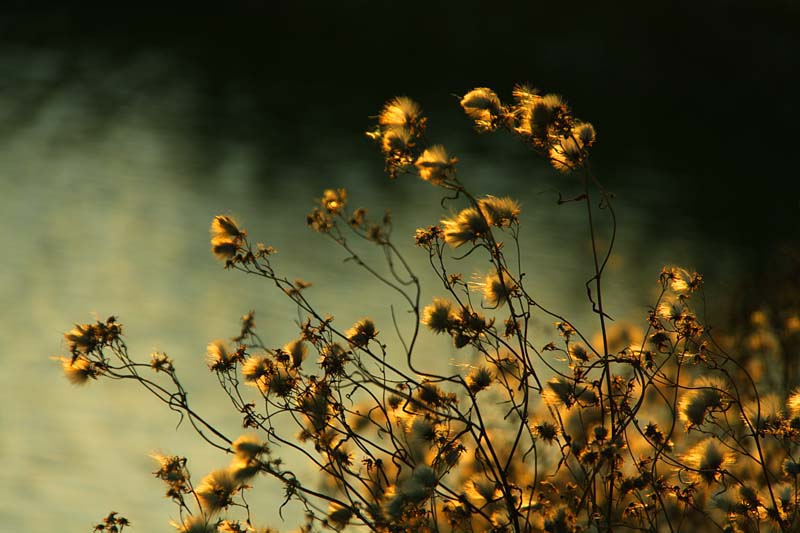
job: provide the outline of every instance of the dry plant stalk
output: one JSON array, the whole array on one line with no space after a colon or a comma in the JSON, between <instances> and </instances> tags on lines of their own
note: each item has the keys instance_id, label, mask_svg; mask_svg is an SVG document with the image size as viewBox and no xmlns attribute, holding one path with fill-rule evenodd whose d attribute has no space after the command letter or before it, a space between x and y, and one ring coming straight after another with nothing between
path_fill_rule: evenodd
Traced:
<instances>
[{"instance_id":1,"label":"dry plant stalk","mask_svg":"<svg viewBox=\"0 0 800 533\"><path fill-rule=\"evenodd\" d=\"M307 281L295 280L273 268L272 247L254 243L231 216L216 216L211 225L211 248L226 268L264 278L295 303L303 318L296 338L281 346L265 342L256 332L253 312L244 315L240 332L228 340L211 341L207 363L247 432L240 436L225 435L192 409L171 358L160 352L143 362L129 357L118 319L79 325L65 335L69 354L61 359L67 378L78 385L94 379L134 380L190 422L200 437L230 456L230 464L193 483L185 457L156 455L156 474L179 509L178 532L263 531L245 497L265 475L283 485L286 499L301 502L308 516L301 530L444 531L573 531L798 530L800 392L766 390L754 373L716 339L695 313L695 300L702 300L702 276L679 267L665 267L657 278L662 291L636 331L612 326L604 307L603 277L617 229L611 196L592 173L588 156L596 138L593 126L576 118L561 97L518 85L507 105L489 88L476 88L461 98L461 105L479 132L506 132L516 137L580 187L580 194L558 204L584 205L592 248L592 270L585 285L599 334L584 332L530 295L520 261L520 207L514 199L473 195L458 177L458 159L425 138L426 120L419 105L404 96L387 102L369 136L380 146L389 178L413 174L444 192L446 202L461 205L457 213L416 232L415 239L442 284L442 295L427 303L420 302L420 282L392 240L391 216L374 221L363 208L350 209L346 190L326 190L306 220L310 228L330 238L364 271L397 293L414 317L412 332L403 334L397 323L378 326L368 317L343 330L306 298ZM432 373L415 346L423 328L452 339L465 364L449 374ZM326 478L322 484L305 481L278 458L281 448L300 452ZM458 269L459 261L474 253L486 258L492 267L467 281ZM356 250L360 240L382 250L385 265L372 264ZM611 220L610 246L601 249L595 217L600 213ZM530 326L534 317L554 323L551 340L535 338ZM96 530L128 526L113 512ZM384 339L387 329L396 332L400 347L389 348ZM404 357L388 357L398 349Z\"/></svg>"}]
</instances>

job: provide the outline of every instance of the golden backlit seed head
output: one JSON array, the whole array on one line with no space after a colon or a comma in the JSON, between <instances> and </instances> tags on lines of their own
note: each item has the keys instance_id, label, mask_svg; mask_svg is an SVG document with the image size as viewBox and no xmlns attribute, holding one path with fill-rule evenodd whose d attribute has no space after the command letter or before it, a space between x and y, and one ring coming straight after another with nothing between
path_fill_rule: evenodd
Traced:
<instances>
[{"instance_id":1,"label":"golden backlit seed head","mask_svg":"<svg viewBox=\"0 0 800 533\"><path fill-rule=\"evenodd\" d=\"M381 140L381 148L384 153L388 154L394 152L407 152L413 145L413 137L411 133L407 128L394 126L396 127L389 127L382 133Z\"/></svg>"},{"instance_id":2,"label":"golden backlit seed head","mask_svg":"<svg viewBox=\"0 0 800 533\"><path fill-rule=\"evenodd\" d=\"M195 493L203 509L207 513L215 513L229 506L232 502L232 497L239 489L241 485L229 469L221 469L214 471L207 475L195 489Z\"/></svg>"},{"instance_id":3,"label":"golden backlit seed head","mask_svg":"<svg viewBox=\"0 0 800 533\"><path fill-rule=\"evenodd\" d=\"M492 383L494 379L494 375L489 368L482 366L481 367L475 368L471 371L466 380L469 390L475 393L489 387Z\"/></svg>"},{"instance_id":4,"label":"golden backlit seed head","mask_svg":"<svg viewBox=\"0 0 800 533\"><path fill-rule=\"evenodd\" d=\"M468 242L474 242L488 232L489 228L481 213L474 206L461 210L454 218L446 218L441 220L445 240L451 247L458 247Z\"/></svg>"},{"instance_id":5,"label":"golden backlit seed head","mask_svg":"<svg viewBox=\"0 0 800 533\"><path fill-rule=\"evenodd\" d=\"M535 98L540 98L538 89L537 89L526 84L516 84L512 91L512 95L516 103L521 106L532 102Z\"/></svg>"},{"instance_id":6,"label":"golden backlit seed head","mask_svg":"<svg viewBox=\"0 0 800 533\"><path fill-rule=\"evenodd\" d=\"M585 346L581 343L571 343L569 347L569 353L572 358L582 362L588 361L590 355Z\"/></svg>"},{"instance_id":7,"label":"golden backlit seed head","mask_svg":"<svg viewBox=\"0 0 800 533\"><path fill-rule=\"evenodd\" d=\"M726 388L723 382L717 379L711 378L700 378L693 385L692 389L684 393L679 403L679 413L680 417L685 423L687 427L701 426L704 423L707 415L711 410L722 408L725 400L725 392Z\"/></svg>"},{"instance_id":8,"label":"golden backlit seed head","mask_svg":"<svg viewBox=\"0 0 800 533\"><path fill-rule=\"evenodd\" d=\"M490 115L497 115L501 108L501 103L496 93L491 89L482 87L474 89L469 92L461 99L460 104L468 116L475 119L483 119Z\"/></svg>"},{"instance_id":9,"label":"golden backlit seed head","mask_svg":"<svg viewBox=\"0 0 800 533\"><path fill-rule=\"evenodd\" d=\"M490 225L498 227L506 227L516 222L521 211L518 203L513 199L509 197L500 198L492 196L486 196L478 201L479 207Z\"/></svg>"},{"instance_id":10,"label":"golden backlit seed head","mask_svg":"<svg viewBox=\"0 0 800 533\"><path fill-rule=\"evenodd\" d=\"M240 229L238 225L232 217L225 215L216 215L212 221L210 229L212 237L223 237L229 239L235 239L240 238L246 235L244 231Z\"/></svg>"},{"instance_id":11,"label":"golden backlit seed head","mask_svg":"<svg viewBox=\"0 0 800 533\"><path fill-rule=\"evenodd\" d=\"M239 246L236 241L227 237L220 236L212 238L211 243L212 252L219 260L228 260L234 258L239 249Z\"/></svg>"},{"instance_id":12,"label":"golden backlit seed head","mask_svg":"<svg viewBox=\"0 0 800 533\"><path fill-rule=\"evenodd\" d=\"M472 502L480 507L488 503L494 502L501 497L501 492L493 480L482 477L476 477L466 484L466 490L467 495Z\"/></svg>"},{"instance_id":13,"label":"golden backlit seed head","mask_svg":"<svg viewBox=\"0 0 800 533\"><path fill-rule=\"evenodd\" d=\"M188 516L180 523L172 521L171 525L176 528L178 533L217 533L216 522L209 519L201 514Z\"/></svg>"},{"instance_id":14,"label":"golden backlit seed head","mask_svg":"<svg viewBox=\"0 0 800 533\"><path fill-rule=\"evenodd\" d=\"M437 333L443 333L449 331L455 322L456 318L452 308L452 303L448 300L435 297L432 303L424 308L422 313L421 322L433 331Z\"/></svg>"},{"instance_id":15,"label":"golden backlit seed head","mask_svg":"<svg viewBox=\"0 0 800 533\"><path fill-rule=\"evenodd\" d=\"M505 112L501 103L496 93L488 88L476 88L469 92L462 98L460 103L466 114L475 121L475 125L479 131L494 131L500 124L500 119L504 116Z\"/></svg>"},{"instance_id":16,"label":"golden backlit seed head","mask_svg":"<svg viewBox=\"0 0 800 533\"><path fill-rule=\"evenodd\" d=\"M784 407L781 401L777 395L773 393L769 393L759 397L759 401L751 400L743 404L743 415L756 430L762 431L768 429L774 429L778 427L784 419Z\"/></svg>"},{"instance_id":17,"label":"golden backlit seed head","mask_svg":"<svg viewBox=\"0 0 800 533\"><path fill-rule=\"evenodd\" d=\"M571 137L567 137L552 145L549 154L549 158L552 165L555 169L563 173L567 173L580 167L585 157L585 153L582 146L579 141Z\"/></svg>"},{"instance_id":18,"label":"golden backlit seed head","mask_svg":"<svg viewBox=\"0 0 800 533\"><path fill-rule=\"evenodd\" d=\"M236 360L236 351L230 349L226 342L218 338L207 345L207 361L208 365L211 370L226 370L232 367Z\"/></svg>"},{"instance_id":19,"label":"golden backlit seed head","mask_svg":"<svg viewBox=\"0 0 800 533\"><path fill-rule=\"evenodd\" d=\"M307 353L306 345L300 338L287 344L283 348L284 351L289 354L292 368L299 368L306 357Z\"/></svg>"},{"instance_id":20,"label":"golden backlit seed head","mask_svg":"<svg viewBox=\"0 0 800 533\"><path fill-rule=\"evenodd\" d=\"M457 159L449 156L443 146L439 145L435 145L425 150L416 161L415 165L419 173L421 179L429 182L434 185L438 185L445 181L453 169Z\"/></svg>"},{"instance_id":21,"label":"golden backlit seed head","mask_svg":"<svg viewBox=\"0 0 800 533\"><path fill-rule=\"evenodd\" d=\"M788 410L792 417L800 417L800 387L793 390L789 395L786 401L786 406Z\"/></svg>"},{"instance_id":22,"label":"golden backlit seed head","mask_svg":"<svg viewBox=\"0 0 800 533\"><path fill-rule=\"evenodd\" d=\"M250 434L240 435L232 444L232 447L237 457L249 461L259 458L263 454L269 454L269 449L268 444L260 440L257 436Z\"/></svg>"},{"instance_id":23,"label":"golden backlit seed head","mask_svg":"<svg viewBox=\"0 0 800 533\"><path fill-rule=\"evenodd\" d=\"M400 96L393 99L386 104L379 116L379 124L386 126L394 126L407 127L412 126L420 120L421 116L421 110L418 104L409 98L404 96Z\"/></svg>"},{"instance_id":24,"label":"golden backlit seed head","mask_svg":"<svg viewBox=\"0 0 800 533\"><path fill-rule=\"evenodd\" d=\"M581 145L584 147L589 147L595 142L596 134L594 127L589 123L580 123L573 128L573 134Z\"/></svg>"},{"instance_id":25,"label":"golden backlit seed head","mask_svg":"<svg viewBox=\"0 0 800 533\"><path fill-rule=\"evenodd\" d=\"M338 530L346 527L353 515L353 510L348 507L344 507L335 503L331 503L328 509L327 519L328 523Z\"/></svg>"},{"instance_id":26,"label":"golden backlit seed head","mask_svg":"<svg viewBox=\"0 0 800 533\"><path fill-rule=\"evenodd\" d=\"M65 357L60 357L63 371L68 381L75 385L84 385L91 379L96 379L102 372L100 368L93 362L83 355L79 355L73 358Z\"/></svg>"},{"instance_id":27,"label":"golden backlit seed head","mask_svg":"<svg viewBox=\"0 0 800 533\"><path fill-rule=\"evenodd\" d=\"M696 471L692 473L708 484L718 480L720 473L735 461L733 454L719 444L714 437L709 437L695 445L683 458L687 466Z\"/></svg>"},{"instance_id":28,"label":"golden backlit seed head","mask_svg":"<svg viewBox=\"0 0 800 533\"><path fill-rule=\"evenodd\" d=\"M367 345L369 341L377 336L378 332L373 321L369 318L363 318L346 331L345 334L349 342L355 346L362 347Z\"/></svg>"},{"instance_id":29,"label":"golden backlit seed head","mask_svg":"<svg viewBox=\"0 0 800 533\"><path fill-rule=\"evenodd\" d=\"M504 304L514 292L517 288L516 284L510 277L509 272L504 272L502 281L497 271L491 271L480 281L471 284L482 292L484 300L492 307L497 307Z\"/></svg>"},{"instance_id":30,"label":"golden backlit seed head","mask_svg":"<svg viewBox=\"0 0 800 533\"><path fill-rule=\"evenodd\" d=\"M271 360L263 356L252 356L246 359L242 367L242 374L246 381L250 382L254 382L265 376L270 375L273 371L273 365Z\"/></svg>"}]
</instances>

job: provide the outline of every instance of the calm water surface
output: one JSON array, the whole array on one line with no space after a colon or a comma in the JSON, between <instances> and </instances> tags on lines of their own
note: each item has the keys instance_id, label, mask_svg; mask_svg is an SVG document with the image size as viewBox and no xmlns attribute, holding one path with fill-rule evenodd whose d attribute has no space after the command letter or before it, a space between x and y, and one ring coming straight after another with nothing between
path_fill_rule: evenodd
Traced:
<instances>
[{"instance_id":1,"label":"calm water surface","mask_svg":"<svg viewBox=\"0 0 800 533\"><path fill-rule=\"evenodd\" d=\"M131 354L145 360L153 350L166 351L173 359L197 409L233 436L240 428L204 364L206 343L238 333L238 317L252 308L266 342L279 346L295 337L294 309L265 282L223 270L208 251L208 226L213 214L233 213L254 238L277 247L276 266L290 277L300 277L316 283L308 294L320 309L333 313L342 327L365 315L373 315L388 341L392 336L387 302L401 302L357 271L331 243L306 229L303 217L323 188L346 186L353 202L379 214L388 207L395 213L395 238L424 280L423 302L441 293L425 269L425 254L411 245L414 227L436 223L443 213L434 188L408 179L390 183L380 174L379 154L360 138L340 140L302 158L266 166L248 139L230 140L209 163L207 154L175 125L190 120L193 86L186 80L159 86L158 97L140 87L163 73L165 66L147 58L99 77L70 82L44 92L57 74L58 54L31 56L11 51L1 60L12 80L0 95L0 122L5 123L0 151L1 266L0 293L4 370L0 375L0 458L0 521L8 531L90 531L93 522L112 509L125 514L140 531L169 531L168 518L176 518L176 508L164 499L148 453L154 450L188 456L195 480L227 463L226 457L204 445L168 410L130 383L95 382L84 388L71 387L52 358L66 351L60 334L73 324L117 314L124 324ZM459 137L447 146L461 158L461 177L477 191L518 197L523 207L523 259L532 295L591 330L583 285L592 267L583 210L579 204L555 206L555 196L565 179L519 151L502 156L459 152ZM611 264L606 287L610 313L620 321L642 321L662 263L685 264L706 272L713 289L736 277L741 250L698 240L691 231L690 216L673 203L668 176L637 168L642 186L616 194L620 223L618 254ZM263 523L289 530L297 521L281 524L273 512L281 489L264 477L255 482L254 510ZM425 335L418 352L446 367L463 358L444 340ZM99 122L90 88L104 83L127 102ZM21 100L33 111L21 119L18 115ZM476 258L469 266L482 272L489 266ZM542 330L551 322L541 317Z\"/></svg>"}]
</instances>

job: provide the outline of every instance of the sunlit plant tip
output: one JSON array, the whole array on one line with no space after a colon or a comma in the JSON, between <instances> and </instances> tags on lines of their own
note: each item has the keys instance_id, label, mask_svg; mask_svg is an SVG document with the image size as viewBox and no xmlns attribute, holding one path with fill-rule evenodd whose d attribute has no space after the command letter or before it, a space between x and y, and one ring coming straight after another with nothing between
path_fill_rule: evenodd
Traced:
<instances>
[{"instance_id":1,"label":"sunlit plant tip","mask_svg":"<svg viewBox=\"0 0 800 533\"><path fill-rule=\"evenodd\" d=\"M420 178L434 185L439 185L446 181L458 160L448 155L444 147L439 144L425 150L416 161L415 165L419 173Z\"/></svg>"},{"instance_id":2,"label":"sunlit plant tip","mask_svg":"<svg viewBox=\"0 0 800 533\"><path fill-rule=\"evenodd\" d=\"M437 333L445 333L451 329L456 319L455 315L452 309L452 303L448 300L440 298L434 298L433 302L424 308L422 313L421 322L433 331Z\"/></svg>"}]
</instances>

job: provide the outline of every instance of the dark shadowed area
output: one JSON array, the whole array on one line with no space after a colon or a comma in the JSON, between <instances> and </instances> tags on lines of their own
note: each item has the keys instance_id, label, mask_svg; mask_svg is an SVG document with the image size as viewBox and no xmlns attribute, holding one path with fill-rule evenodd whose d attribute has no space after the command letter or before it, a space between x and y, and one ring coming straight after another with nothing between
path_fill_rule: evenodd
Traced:
<instances>
[{"instance_id":1,"label":"dark shadowed area","mask_svg":"<svg viewBox=\"0 0 800 533\"><path fill-rule=\"evenodd\" d=\"M166 350L185 371L199 404L234 433L239 420L229 420L202 361L208 341L236 334L238 316L253 308L264 333L280 345L293 337L294 309L260 284L222 270L208 251L208 223L216 213L234 213L253 236L277 247L287 271L317 283L320 306L348 320L388 311L324 240L305 229L305 214L324 188L346 186L355 204L395 211L398 239L421 270L410 236L415 227L436 223L442 212L433 188L410 180L386 181L379 152L363 134L387 98L406 94L420 103L430 122L429 136L460 158L460 177L477 191L520 198L529 273L545 298L585 317L583 283L589 275L583 212L556 204L558 191L570 194L575 186L510 138L477 135L459 107L459 97L474 87L492 87L505 99L519 81L564 95L578 116L593 123L599 133L592 168L616 197L620 221L619 258L609 277L612 311L624 320L641 322L662 263L685 264L704 273L719 322L730 321L781 293L780 280L798 273L800 192L794 158L799 116L794 76L800 51L800 7L787 0L654 4L635 2L396 2L353 0L345 4L238 0L212 8L109 6L81 9L8 2L0 13L0 210L3 214L0 284L5 370L0 380L0 455L6 465L0 477L0 521L12 530L90 531L92 522L112 509L126 513L139 531L167 530L175 509L164 500L147 454L156 448L191 456L199 477L225 459L204 447L164 408L130 387L100 382L79 390L67 384L51 357L64 353L60 335L74 323L119 314L136 353ZM431 348L452 357L455 352L427 338ZM263 504L272 506L280 494L270 493Z\"/></svg>"}]
</instances>

